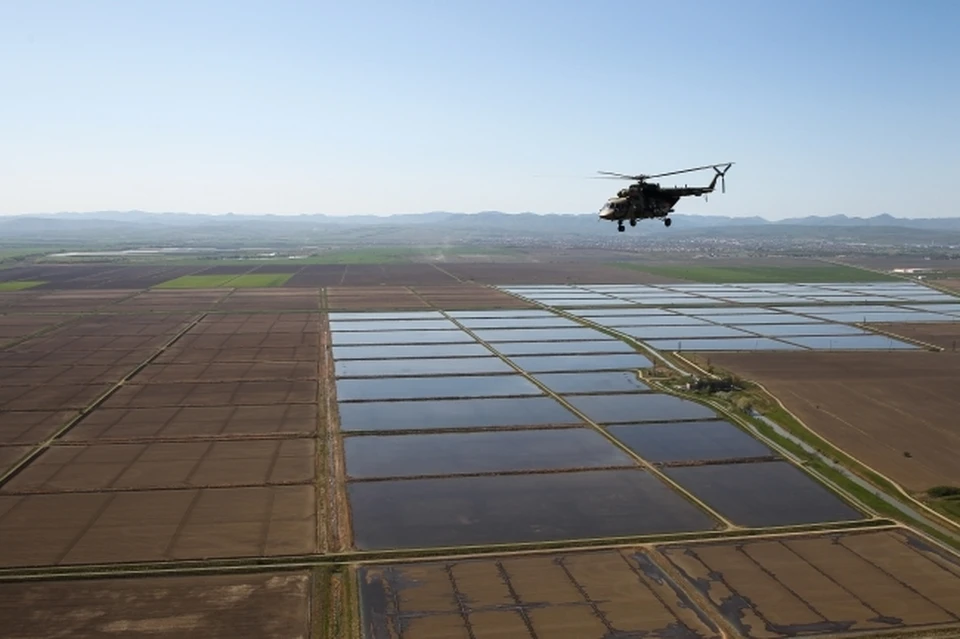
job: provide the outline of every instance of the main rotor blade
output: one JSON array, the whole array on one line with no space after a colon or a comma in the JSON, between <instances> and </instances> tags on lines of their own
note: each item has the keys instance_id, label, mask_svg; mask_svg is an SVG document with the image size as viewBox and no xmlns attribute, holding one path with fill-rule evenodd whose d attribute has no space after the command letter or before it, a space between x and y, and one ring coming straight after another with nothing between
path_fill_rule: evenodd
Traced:
<instances>
[{"instance_id":1,"label":"main rotor blade","mask_svg":"<svg viewBox=\"0 0 960 639\"><path fill-rule=\"evenodd\" d=\"M625 179L638 181L646 178L650 176L640 175L636 175L634 176L611 172L605 171L598 171L597 173L603 176L608 179Z\"/></svg>"},{"instance_id":2,"label":"main rotor blade","mask_svg":"<svg viewBox=\"0 0 960 639\"><path fill-rule=\"evenodd\" d=\"M720 164L709 165L668 172L646 176L649 178L655 178L698 171L723 166L730 166L734 163L718 163Z\"/></svg>"}]
</instances>

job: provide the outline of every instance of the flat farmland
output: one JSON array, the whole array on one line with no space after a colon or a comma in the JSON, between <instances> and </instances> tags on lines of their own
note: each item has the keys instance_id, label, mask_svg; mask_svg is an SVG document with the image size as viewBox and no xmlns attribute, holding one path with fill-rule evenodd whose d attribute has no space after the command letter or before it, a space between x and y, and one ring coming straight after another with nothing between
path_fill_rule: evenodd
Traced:
<instances>
[{"instance_id":1,"label":"flat farmland","mask_svg":"<svg viewBox=\"0 0 960 639\"><path fill-rule=\"evenodd\" d=\"M326 307L332 311L397 310L430 308L429 304L407 287L397 287L384 286L380 287L331 287L326 290Z\"/></svg>"},{"instance_id":2,"label":"flat farmland","mask_svg":"<svg viewBox=\"0 0 960 639\"><path fill-rule=\"evenodd\" d=\"M945 323L908 323L878 324L877 327L887 332L917 340L940 347L952 353L957 352L960 347L960 318L957 322Z\"/></svg>"},{"instance_id":3,"label":"flat farmland","mask_svg":"<svg viewBox=\"0 0 960 639\"><path fill-rule=\"evenodd\" d=\"M541 639L568 637L585 638L662 636L707 638L721 636L717 628L692 601L643 551L612 550L548 555L359 567L363 639L413 639L419 637L526 637Z\"/></svg>"},{"instance_id":4,"label":"flat farmland","mask_svg":"<svg viewBox=\"0 0 960 639\"><path fill-rule=\"evenodd\" d=\"M0 567L194 559L217 557L241 557L312 553L317 551L316 528L317 506L313 485L247 487L16 495L0 495Z\"/></svg>"},{"instance_id":5,"label":"flat farmland","mask_svg":"<svg viewBox=\"0 0 960 639\"><path fill-rule=\"evenodd\" d=\"M960 485L960 468L955 453L960 449L960 426L955 418L960 408L956 389L960 387L960 356L953 353L917 352L789 352L767 353L710 353L711 364L762 384L810 428L836 446L912 491L923 491L938 485Z\"/></svg>"},{"instance_id":6,"label":"flat farmland","mask_svg":"<svg viewBox=\"0 0 960 639\"><path fill-rule=\"evenodd\" d=\"M319 290L310 290L271 289L267 290L238 290L233 292L218 305L217 309L223 311L250 311L273 310L300 310L309 311L318 309L321 299Z\"/></svg>"},{"instance_id":7,"label":"flat farmland","mask_svg":"<svg viewBox=\"0 0 960 639\"><path fill-rule=\"evenodd\" d=\"M313 576L305 571L241 575L145 577L86 581L80 587L76 581L59 581L27 584L17 583L0 584L0 624L6 636L24 639L53 639L59 637L85 637L100 639L126 636L175 637L179 639L209 639L213 637L229 637L233 639L287 639L310 636Z\"/></svg>"},{"instance_id":8,"label":"flat farmland","mask_svg":"<svg viewBox=\"0 0 960 639\"><path fill-rule=\"evenodd\" d=\"M25 469L4 484L0 490L1 495L42 493L138 490L169 488L198 488L311 483L315 479L314 442L310 438L286 439L119 444L55 445L46 450Z\"/></svg>"},{"instance_id":9,"label":"flat farmland","mask_svg":"<svg viewBox=\"0 0 960 639\"><path fill-rule=\"evenodd\" d=\"M937 631L960 627L960 563L954 557L900 528L880 531L837 533L660 546L658 550L685 579L685 588L698 591L714 606L713 612L722 616L745 638L768 639L801 635L836 635L897 630Z\"/></svg>"},{"instance_id":10,"label":"flat farmland","mask_svg":"<svg viewBox=\"0 0 960 639\"><path fill-rule=\"evenodd\" d=\"M413 287L414 291L430 305L440 309L449 310L476 309L517 309L534 308L533 304L497 289L476 285L461 285L426 287L421 286Z\"/></svg>"},{"instance_id":11,"label":"flat farmland","mask_svg":"<svg viewBox=\"0 0 960 639\"><path fill-rule=\"evenodd\" d=\"M139 408L99 408L91 413L64 435L64 440L73 442L114 441L142 441L172 439L231 439L270 436L285 437L316 434L319 417L316 404L290 404L201 406L194 407L178 406ZM47 415L44 423L19 426L16 430L23 430L22 438L36 437L48 427L45 423L55 423L57 413Z\"/></svg>"},{"instance_id":12,"label":"flat farmland","mask_svg":"<svg viewBox=\"0 0 960 639\"><path fill-rule=\"evenodd\" d=\"M611 265L583 262L543 262L516 264L504 263L451 263L442 265L444 270L458 280L465 282L475 282L479 284L499 285L528 284L532 285L545 284L657 284L683 282L681 279ZM419 283L410 282L414 286Z\"/></svg>"}]
</instances>

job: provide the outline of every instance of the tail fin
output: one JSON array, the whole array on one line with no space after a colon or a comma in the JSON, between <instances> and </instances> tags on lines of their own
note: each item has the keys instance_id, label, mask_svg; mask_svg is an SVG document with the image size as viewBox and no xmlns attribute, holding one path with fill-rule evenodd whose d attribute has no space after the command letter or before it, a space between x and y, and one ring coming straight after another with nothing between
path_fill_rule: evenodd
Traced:
<instances>
[{"instance_id":1,"label":"tail fin","mask_svg":"<svg viewBox=\"0 0 960 639\"><path fill-rule=\"evenodd\" d=\"M726 164L722 170L716 165L712 167L715 170L716 174L710 184L711 191L714 188L717 180L719 178L721 182L722 193L725 193L725 174L727 173L734 163L731 162Z\"/></svg>"}]
</instances>

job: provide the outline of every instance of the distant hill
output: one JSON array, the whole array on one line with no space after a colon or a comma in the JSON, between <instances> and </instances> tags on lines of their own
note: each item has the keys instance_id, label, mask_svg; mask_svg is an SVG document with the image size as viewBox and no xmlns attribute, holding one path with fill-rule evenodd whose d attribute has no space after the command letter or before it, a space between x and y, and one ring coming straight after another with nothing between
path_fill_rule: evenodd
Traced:
<instances>
[{"instance_id":1,"label":"distant hill","mask_svg":"<svg viewBox=\"0 0 960 639\"><path fill-rule=\"evenodd\" d=\"M658 222L643 221L623 234L617 233L615 224L598 220L596 214L542 214L487 211L472 214L440 211L382 216L334 216L319 214L287 215L222 215L129 211L102 211L0 216L0 243L39 246L83 243L103 246L170 245L196 246L290 244L387 244L500 243L523 244L570 242L629 244L655 241L659 243L740 239L770 242L831 242L960 246L960 218L900 218L887 214L864 218L837 215L822 217L814 216L773 221L758 217L740 217L673 214L674 224L668 229Z\"/></svg>"}]
</instances>

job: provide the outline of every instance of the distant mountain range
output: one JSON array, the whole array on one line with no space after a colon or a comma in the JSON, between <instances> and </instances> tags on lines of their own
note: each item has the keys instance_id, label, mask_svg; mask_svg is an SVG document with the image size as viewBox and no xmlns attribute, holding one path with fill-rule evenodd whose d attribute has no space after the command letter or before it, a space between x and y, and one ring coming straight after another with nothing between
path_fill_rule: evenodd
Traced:
<instances>
[{"instance_id":1,"label":"distant mountain range","mask_svg":"<svg viewBox=\"0 0 960 639\"><path fill-rule=\"evenodd\" d=\"M840 241L850 243L913 244L960 247L960 217L940 218L900 218L887 214L864 218L843 215L813 216L772 221L759 217L740 217L673 214L674 224L668 230L660 222L644 220L624 234L617 233L615 224L598 220L596 214L560 214L506 213L490 211L469 214L439 211L415 214L336 216L317 214L291 215L262 215L163 213L136 211L102 211L0 216L0 243L84 243L95 241L99 244L230 243L257 242L358 244L385 244L564 241L576 240L621 242L710 240L715 239L803 242Z\"/></svg>"}]
</instances>

